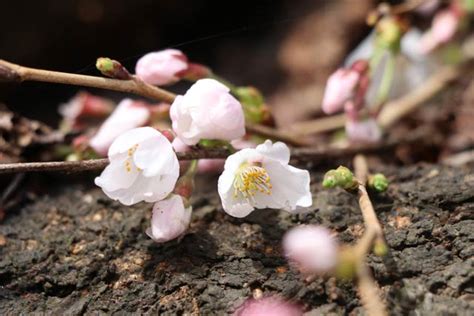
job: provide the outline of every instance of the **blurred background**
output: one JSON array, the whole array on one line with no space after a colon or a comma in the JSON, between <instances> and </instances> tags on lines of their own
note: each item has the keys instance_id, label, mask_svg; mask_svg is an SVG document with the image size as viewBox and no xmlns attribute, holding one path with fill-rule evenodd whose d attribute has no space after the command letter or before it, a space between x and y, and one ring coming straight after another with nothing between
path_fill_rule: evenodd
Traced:
<instances>
[{"instance_id":1,"label":"blurred background","mask_svg":"<svg viewBox=\"0 0 474 316\"><path fill-rule=\"evenodd\" d=\"M339 65L347 54L369 31L365 23L366 14L378 2L373 0L247 0L231 2L226 1L142 0L131 1L105 0L53 0L33 1L20 0L16 1L3 1L1 8L2 16L0 20L0 58L26 66L91 75L99 75L94 66L97 57L104 56L119 60L132 71L138 58L145 53L170 47L180 49L193 61L209 65L215 72L240 85L254 85L262 90L273 107L279 124L284 125L316 113L327 76ZM26 82L20 85L0 83L0 102L22 115L56 125L58 120L57 107L76 93L80 88L46 83ZM122 95L103 91L87 89L92 92L120 99ZM280 116L280 109L293 109ZM178 92L185 87L178 87L173 90Z\"/></svg>"}]
</instances>

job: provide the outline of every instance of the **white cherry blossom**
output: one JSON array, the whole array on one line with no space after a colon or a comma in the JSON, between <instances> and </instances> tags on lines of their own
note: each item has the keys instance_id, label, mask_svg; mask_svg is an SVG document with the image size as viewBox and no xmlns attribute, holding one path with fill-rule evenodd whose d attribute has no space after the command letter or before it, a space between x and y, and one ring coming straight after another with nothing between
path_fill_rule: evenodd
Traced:
<instances>
[{"instance_id":1,"label":"white cherry blossom","mask_svg":"<svg viewBox=\"0 0 474 316\"><path fill-rule=\"evenodd\" d=\"M240 102L229 93L229 88L217 81L212 79L200 79L183 95L177 96L170 109L170 115L172 122L173 129L179 138L187 145L195 145L202 139L210 139L230 141L240 138L245 135L245 123L244 114Z\"/></svg>"},{"instance_id":2,"label":"white cherry blossom","mask_svg":"<svg viewBox=\"0 0 474 316\"><path fill-rule=\"evenodd\" d=\"M156 130L150 127L142 127L130 130L117 137L109 148L108 155L110 163L98 178L95 179L95 184L102 188L105 194L111 198L119 201L125 205L131 205L143 201L150 202L155 202L164 199L174 189L179 173L179 165L177 157L168 139Z\"/></svg>"},{"instance_id":3,"label":"white cherry blossom","mask_svg":"<svg viewBox=\"0 0 474 316\"><path fill-rule=\"evenodd\" d=\"M310 190L310 179L309 172L289 165L290 153L289 148L282 142L273 143L268 140L255 148L243 149L228 157L225 163L224 170L218 181L218 190L222 203L224 211L235 217L245 217L255 209L267 208L282 209L289 211L298 211L302 208L312 206L312 198Z\"/></svg>"}]
</instances>

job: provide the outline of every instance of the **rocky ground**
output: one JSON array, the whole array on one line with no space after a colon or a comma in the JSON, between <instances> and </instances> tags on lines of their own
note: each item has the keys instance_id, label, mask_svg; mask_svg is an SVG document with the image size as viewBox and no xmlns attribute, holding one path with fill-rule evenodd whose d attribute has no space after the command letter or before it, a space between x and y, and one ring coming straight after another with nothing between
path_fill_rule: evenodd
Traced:
<instances>
[{"instance_id":1,"label":"rocky ground","mask_svg":"<svg viewBox=\"0 0 474 316\"><path fill-rule=\"evenodd\" d=\"M145 235L151 213L147 205L126 207L109 200L97 189L84 186L81 181L58 184L49 183L48 195L30 196L31 201L16 208L0 224L0 315L11 315L36 312L62 315L103 314L136 312L145 314L182 315L220 315L228 313L259 288L265 295L276 293L301 304L310 315L354 315L363 313L353 284L337 282L332 279L318 279L306 284L299 274L281 257L280 242L287 228L300 223L320 223L337 231L340 241L351 242L363 233L363 225L356 199L348 193L338 190L322 191L320 184L322 173L313 171L314 206L306 215L295 215L273 210L259 211L244 219L231 218L222 211L213 185L201 183L199 198L194 200L195 211L190 231L180 241L157 245ZM474 307L474 172L472 168L456 169L435 165L419 165L399 168L387 167L382 170L390 176L392 183L388 192L374 198L375 206L384 228L391 253L385 260L371 256L369 262L393 315L470 315Z\"/></svg>"}]
</instances>

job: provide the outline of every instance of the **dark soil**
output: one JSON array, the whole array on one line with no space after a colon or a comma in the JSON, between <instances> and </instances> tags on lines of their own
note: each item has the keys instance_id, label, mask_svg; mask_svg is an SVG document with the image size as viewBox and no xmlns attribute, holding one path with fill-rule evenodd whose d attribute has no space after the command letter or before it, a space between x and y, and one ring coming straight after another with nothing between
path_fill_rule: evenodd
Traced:
<instances>
[{"instance_id":1,"label":"dark soil","mask_svg":"<svg viewBox=\"0 0 474 316\"><path fill-rule=\"evenodd\" d=\"M357 314L362 312L353 285L318 278L307 285L281 256L280 242L285 230L299 223L321 223L337 231L340 241L351 242L363 232L362 222L355 198L348 193L338 190L322 191L320 186L321 174L314 173L314 210L306 215L294 215L272 210L261 210L244 219L231 218L220 209L218 197L213 189L194 202L195 210L191 229L182 240L160 245L156 244L145 235L150 215L150 206L142 204L134 207L126 207L109 200L97 189L88 189L79 185L57 186L52 193L10 213L0 227L0 315L39 312L62 314L160 313L164 315L186 314L221 315L230 312L256 289L261 289L265 295L276 293L301 304L312 314ZM474 170L451 169L434 165L419 165L402 169L386 168L393 181L389 192L375 198L375 205L384 227L391 252L386 260L370 256L370 264L394 315L467 315L474 309Z\"/></svg>"}]
</instances>

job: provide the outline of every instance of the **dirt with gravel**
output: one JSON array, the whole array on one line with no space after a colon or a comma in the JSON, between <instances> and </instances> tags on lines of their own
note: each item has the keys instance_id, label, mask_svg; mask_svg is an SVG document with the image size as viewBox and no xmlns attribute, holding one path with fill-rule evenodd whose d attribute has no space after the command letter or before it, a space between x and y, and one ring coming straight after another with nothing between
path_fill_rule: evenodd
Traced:
<instances>
[{"instance_id":1,"label":"dirt with gravel","mask_svg":"<svg viewBox=\"0 0 474 316\"><path fill-rule=\"evenodd\" d=\"M145 235L151 213L149 205L123 206L106 198L99 189L84 186L81 181L55 185L48 189L48 194L37 197L11 211L0 225L0 315L10 315L33 312L71 315L125 313L134 312L146 314L181 315L220 315L229 313L257 289L268 295L276 293L302 305L309 314L339 315L363 313L353 285L330 279L317 279L308 284L281 256L280 240L287 229L300 223L320 223L334 230L342 242L353 242L363 231L362 220L355 196L341 190L322 190L320 183L323 174L315 170L312 174L314 205L308 214L293 215L277 210L258 210L242 220L233 218L223 213L212 181L204 181L198 186L199 198L193 201L195 211L190 230L181 240L158 245ZM384 167L392 182L389 191L373 198L378 215L383 225L391 252L384 260L370 255L369 263L388 303L392 315L469 315L474 308L474 172L472 168L456 169L435 165L420 164L403 168Z\"/></svg>"}]
</instances>

